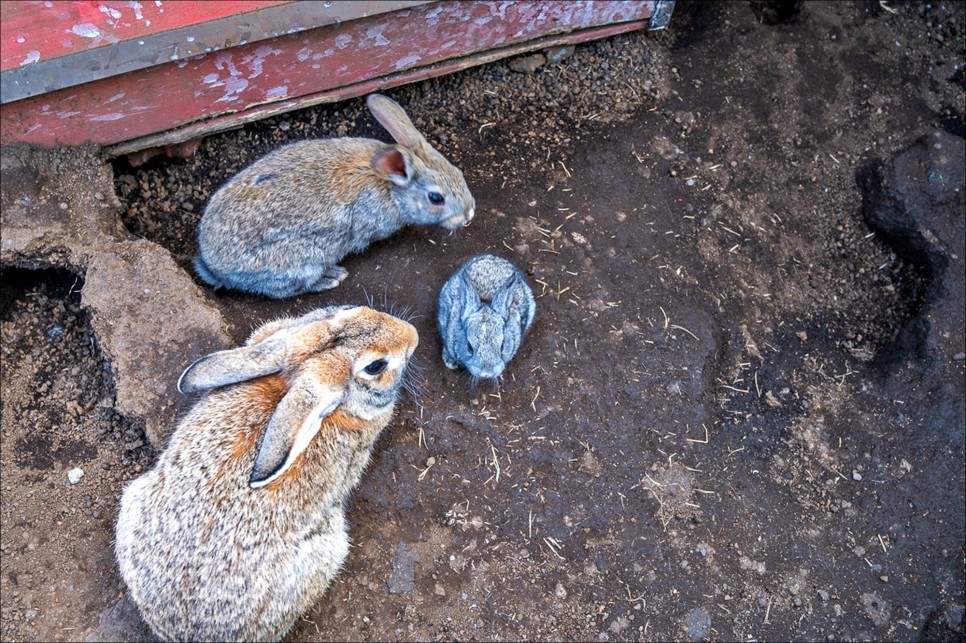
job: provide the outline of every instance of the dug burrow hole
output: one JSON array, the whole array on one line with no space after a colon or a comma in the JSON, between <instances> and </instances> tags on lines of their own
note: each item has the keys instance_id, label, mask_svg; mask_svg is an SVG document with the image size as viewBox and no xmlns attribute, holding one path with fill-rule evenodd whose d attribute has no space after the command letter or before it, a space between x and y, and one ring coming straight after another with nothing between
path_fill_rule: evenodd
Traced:
<instances>
[{"instance_id":1,"label":"dug burrow hole","mask_svg":"<svg viewBox=\"0 0 966 643\"><path fill-rule=\"evenodd\" d=\"M911 355L924 359L928 326L923 314L926 305L935 298L939 281L948 260L932 247L908 217L894 216L903 206L887 193L883 181L884 163L874 160L857 171L856 181L862 192L862 216L868 227L896 256L896 265L891 273L897 294L898 309L893 312L899 327L892 345L881 347L875 363L886 369Z\"/></svg>"},{"instance_id":2,"label":"dug burrow hole","mask_svg":"<svg viewBox=\"0 0 966 643\"><path fill-rule=\"evenodd\" d=\"M0 272L0 330L2 334L3 441L6 454L4 474L14 473L7 468L45 472L54 468L91 470L97 468L110 473L118 483L135 477L154 462L155 452L146 439L142 428L114 410L115 394L110 365L101 354L90 321L90 314L80 306L83 278L65 269L30 270L4 267Z\"/></svg>"}]
</instances>

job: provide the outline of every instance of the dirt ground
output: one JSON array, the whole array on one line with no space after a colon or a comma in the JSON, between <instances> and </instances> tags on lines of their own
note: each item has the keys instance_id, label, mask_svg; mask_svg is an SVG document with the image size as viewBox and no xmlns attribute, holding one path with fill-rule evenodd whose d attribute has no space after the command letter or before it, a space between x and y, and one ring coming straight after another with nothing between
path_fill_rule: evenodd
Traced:
<instances>
[{"instance_id":1,"label":"dirt ground","mask_svg":"<svg viewBox=\"0 0 966 643\"><path fill-rule=\"evenodd\" d=\"M237 342L263 320L324 305L375 301L412 309L421 339L422 397L403 401L348 509L353 547L339 579L287 640L670 640L965 640L964 409L964 120L966 5L956 2L814 2L787 13L766 2L679 3L667 32L630 34L577 47L572 57L518 73L505 61L387 92L403 104L430 140L463 170L478 202L478 217L463 231L412 227L345 261L350 277L336 290L281 302L203 289ZM149 445L142 427L116 412L112 366L103 356L81 296L85 277L63 267L5 266L0 281L2 355L0 640L154 640L126 597L113 557L113 525L122 485L150 466L162 444ZM195 252L195 230L207 198L227 177L279 144L312 136L386 136L355 100L290 114L207 139L189 160L155 159L140 167L113 161L119 213L130 233L166 247L186 271ZM536 323L498 386L471 387L466 376L443 368L434 320L436 294L451 272L468 257L486 251L502 254L524 269L539 299Z\"/></svg>"}]
</instances>

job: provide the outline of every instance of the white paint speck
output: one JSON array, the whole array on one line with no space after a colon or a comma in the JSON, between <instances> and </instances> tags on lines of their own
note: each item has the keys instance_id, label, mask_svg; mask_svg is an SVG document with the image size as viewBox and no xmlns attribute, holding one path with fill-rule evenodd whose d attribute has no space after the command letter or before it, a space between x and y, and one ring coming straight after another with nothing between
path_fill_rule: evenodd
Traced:
<instances>
[{"instance_id":1,"label":"white paint speck","mask_svg":"<svg viewBox=\"0 0 966 643\"><path fill-rule=\"evenodd\" d=\"M266 93L266 97L270 99L283 97L287 95L288 91L287 86L280 86L269 89Z\"/></svg>"},{"instance_id":2,"label":"white paint speck","mask_svg":"<svg viewBox=\"0 0 966 643\"><path fill-rule=\"evenodd\" d=\"M225 94L214 102L232 102L238 99L237 94L244 90L249 84L248 80L240 77L243 74L237 68L234 63L232 54L228 52L222 52L216 55L215 62L216 68L220 70L228 70L230 76L222 80L217 79L209 84L213 87L225 87Z\"/></svg>"},{"instance_id":3,"label":"white paint speck","mask_svg":"<svg viewBox=\"0 0 966 643\"><path fill-rule=\"evenodd\" d=\"M405 68L411 66L416 63L420 60L420 56L417 54L411 54L397 60L395 64L395 69L397 70Z\"/></svg>"},{"instance_id":4,"label":"white paint speck","mask_svg":"<svg viewBox=\"0 0 966 643\"><path fill-rule=\"evenodd\" d=\"M113 102L122 98L126 95L126 93L122 91L108 99L107 103Z\"/></svg>"},{"instance_id":5,"label":"white paint speck","mask_svg":"<svg viewBox=\"0 0 966 643\"><path fill-rule=\"evenodd\" d=\"M84 471L80 468L76 467L68 471L67 476L68 480L71 485L77 484L84 476Z\"/></svg>"},{"instance_id":6,"label":"white paint speck","mask_svg":"<svg viewBox=\"0 0 966 643\"><path fill-rule=\"evenodd\" d=\"M136 20L143 20L142 7L140 2L133 1L129 2L129 6L134 10Z\"/></svg>"},{"instance_id":7,"label":"white paint speck","mask_svg":"<svg viewBox=\"0 0 966 643\"><path fill-rule=\"evenodd\" d=\"M40 51L33 50L28 52L24 60L20 64L20 66L36 63L40 60Z\"/></svg>"},{"instance_id":8,"label":"white paint speck","mask_svg":"<svg viewBox=\"0 0 966 643\"><path fill-rule=\"evenodd\" d=\"M44 7L47 8L51 8L54 6L53 3L54 2L46 1L44 3Z\"/></svg>"},{"instance_id":9,"label":"white paint speck","mask_svg":"<svg viewBox=\"0 0 966 643\"><path fill-rule=\"evenodd\" d=\"M98 122L105 121L114 121L122 119L127 115L123 113L110 113L108 114L99 115L89 118L90 121L94 121Z\"/></svg>"},{"instance_id":10,"label":"white paint speck","mask_svg":"<svg viewBox=\"0 0 966 643\"><path fill-rule=\"evenodd\" d=\"M110 7L103 4L99 4L99 10L109 16L114 20L119 20L122 16L121 12L115 9Z\"/></svg>"},{"instance_id":11,"label":"white paint speck","mask_svg":"<svg viewBox=\"0 0 966 643\"><path fill-rule=\"evenodd\" d=\"M80 23L75 25L71 29L72 32L83 37L90 38L96 38L102 35L99 29L91 23Z\"/></svg>"},{"instance_id":12,"label":"white paint speck","mask_svg":"<svg viewBox=\"0 0 966 643\"><path fill-rule=\"evenodd\" d=\"M186 41L189 42L193 42L195 41L195 37L193 36L186 36Z\"/></svg>"},{"instance_id":13,"label":"white paint speck","mask_svg":"<svg viewBox=\"0 0 966 643\"><path fill-rule=\"evenodd\" d=\"M346 48L352 41L352 37L347 34L339 34L335 39L335 44L340 50Z\"/></svg>"},{"instance_id":14,"label":"white paint speck","mask_svg":"<svg viewBox=\"0 0 966 643\"><path fill-rule=\"evenodd\" d=\"M25 38L23 36L19 36L16 41L17 43L21 44L25 42Z\"/></svg>"},{"instance_id":15,"label":"white paint speck","mask_svg":"<svg viewBox=\"0 0 966 643\"><path fill-rule=\"evenodd\" d=\"M384 25L381 25L367 29L366 33L367 37L374 40L373 46L376 47L386 46L390 44L390 41L383 36Z\"/></svg>"}]
</instances>

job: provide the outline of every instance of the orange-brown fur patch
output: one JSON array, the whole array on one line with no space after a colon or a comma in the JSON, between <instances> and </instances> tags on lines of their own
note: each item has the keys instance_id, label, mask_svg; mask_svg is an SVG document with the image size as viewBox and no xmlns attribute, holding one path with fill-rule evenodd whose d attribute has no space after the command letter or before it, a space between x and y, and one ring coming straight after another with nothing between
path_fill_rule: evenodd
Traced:
<instances>
[{"instance_id":1,"label":"orange-brown fur patch","mask_svg":"<svg viewBox=\"0 0 966 643\"><path fill-rule=\"evenodd\" d=\"M345 205L355 202L365 188L379 182L373 180L379 176L376 171L370 166L371 155L367 149L353 153L341 155L332 162L331 175L339 179L332 182L331 187L334 199L341 205Z\"/></svg>"},{"instance_id":2,"label":"orange-brown fur patch","mask_svg":"<svg viewBox=\"0 0 966 643\"><path fill-rule=\"evenodd\" d=\"M249 383L246 393L246 401L255 407L250 409L239 409L238 413L245 414L249 412L268 417L274 410L288 389L288 384L281 375L270 375ZM265 427L251 426L246 426L237 432L225 458L212 480L212 485L217 486L226 471L234 469L239 461L244 459L255 450L257 441L263 433Z\"/></svg>"},{"instance_id":3,"label":"orange-brown fur patch","mask_svg":"<svg viewBox=\"0 0 966 643\"><path fill-rule=\"evenodd\" d=\"M359 431L369 427L370 422L348 414L338 409L322 421L321 433L330 433ZM292 483L300 474L313 447L311 446L295 460L287 471L266 486L265 489L280 489Z\"/></svg>"}]
</instances>

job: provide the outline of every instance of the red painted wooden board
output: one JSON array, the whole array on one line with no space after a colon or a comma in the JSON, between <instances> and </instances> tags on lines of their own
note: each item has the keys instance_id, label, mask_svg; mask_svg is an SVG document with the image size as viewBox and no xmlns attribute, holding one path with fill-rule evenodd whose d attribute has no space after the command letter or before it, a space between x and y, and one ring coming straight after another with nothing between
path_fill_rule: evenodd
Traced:
<instances>
[{"instance_id":1,"label":"red painted wooden board","mask_svg":"<svg viewBox=\"0 0 966 643\"><path fill-rule=\"evenodd\" d=\"M36 1L0 1L0 71L74 53L81 50L98 48L168 30L200 23L285 3L291 0L199 2L195 0L133 1Z\"/></svg>"},{"instance_id":2,"label":"red painted wooden board","mask_svg":"<svg viewBox=\"0 0 966 643\"><path fill-rule=\"evenodd\" d=\"M88 141L106 146L178 128L213 117L242 113L263 106L407 72L452 59L532 40L550 34L649 19L654 2L612 1L548 1L461 2L443 1L315 29L195 57L9 103L0 110L0 129L4 142L21 141L43 145L77 145Z\"/></svg>"}]
</instances>

